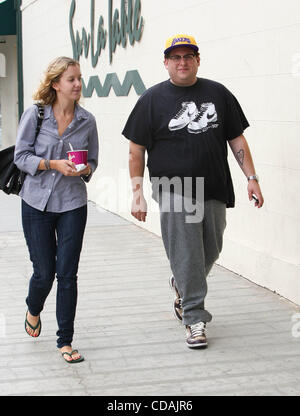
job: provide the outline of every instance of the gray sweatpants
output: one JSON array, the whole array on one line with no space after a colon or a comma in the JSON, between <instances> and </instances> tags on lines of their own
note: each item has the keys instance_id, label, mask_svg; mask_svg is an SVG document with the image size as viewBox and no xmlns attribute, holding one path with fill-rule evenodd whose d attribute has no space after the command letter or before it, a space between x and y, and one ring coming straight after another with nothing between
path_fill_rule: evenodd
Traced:
<instances>
[{"instance_id":1,"label":"gray sweatpants","mask_svg":"<svg viewBox=\"0 0 300 416\"><path fill-rule=\"evenodd\" d=\"M222 249L223 235L226 225L226 204L216 200L207 200L202 207L203 218L198 222L191 223L186 221L191 212L186 212L183 196L176 194L170 194L171 202L169 212L165 212L161 199L159 202L160 210L161 229L163 241L173 275L179 292L182 299L183 317L183 323L186 325L191 325L200 321L205 322L211 321L212 315L204 308L204 303L207 292L207 276ZM181 201L182 212L177 212L176 205L179 206Z\"/></svg>"}]
</instances>

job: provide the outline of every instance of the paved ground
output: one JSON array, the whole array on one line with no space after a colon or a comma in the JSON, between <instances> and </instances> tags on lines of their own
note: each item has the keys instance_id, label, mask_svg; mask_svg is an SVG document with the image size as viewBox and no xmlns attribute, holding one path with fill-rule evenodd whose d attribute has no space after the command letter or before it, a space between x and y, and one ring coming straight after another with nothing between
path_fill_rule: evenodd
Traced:
<instances>
[{"instance_id":1,"label":"paved ground","mask_svg":"<svg viewBox=\"0 0 300 416\"><path fill-rule=\"evenodd\" d=\"M300 327L295 320L300 323L299 307L221 267L215 265L209 278L209 293L206 305L215 318L208 327L209 349L193 351L185 347L185 330L173 317L171 306L173 297L168 285L169 269L160 238L100 209L93 204L89 203L89 219L79 273L79 296L74 344L85 356L85 362L71 366L65 363L56 349L55 284L42 314L42 335L34 340L24 333L25 299L31 268L20 224L20 198L0 193L0 270L1 276L0 311L0 395L70 395L133 396L244 395L300 395Z\"/></svg>"}]
</instances>

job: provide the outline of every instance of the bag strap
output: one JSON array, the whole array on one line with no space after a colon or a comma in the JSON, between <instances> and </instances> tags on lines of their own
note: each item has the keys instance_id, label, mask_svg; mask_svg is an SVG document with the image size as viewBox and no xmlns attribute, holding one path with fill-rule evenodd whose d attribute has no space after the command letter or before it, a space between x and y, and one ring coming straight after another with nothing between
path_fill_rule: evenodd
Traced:
<instances>
[{"instance_id":1,"label":"bag strap","mask_svg":"<svg viewBox=\"0 0 300 416\"><path fill-rule=\"evenodd\" d=\"M34 104L37 106L38 110L38 117L37 122L36 133L35 138L37 138L38 134L39 134L44 117L44 106L40 104Z\"/></svg>"},{"instance_id":2,"label":"bag strap","mask_svg":"<svg viewBox=\"0 0 300 416\"><path fill-rule=\"evenodd\" d=\"M38 115L36 131L35 135L35 139L36 139L40 131L44 117L44 106L38 103L34 105L36 105L38 109ZM25 172L21 171L20 172L20 177L18 178L18 182L22 185L24 181L26 174Z\"/></svg>"}]
</instances>

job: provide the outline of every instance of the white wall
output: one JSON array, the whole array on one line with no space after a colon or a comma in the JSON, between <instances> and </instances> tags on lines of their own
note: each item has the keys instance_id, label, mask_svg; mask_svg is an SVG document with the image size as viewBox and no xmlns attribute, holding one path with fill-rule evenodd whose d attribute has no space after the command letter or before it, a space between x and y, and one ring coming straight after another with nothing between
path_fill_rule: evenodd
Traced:
<instances>
[{"instance_id":1,"label":"white wall","mask_svg":"<svg viewBox=\"0 0 300 416\"><path fill-rule=\"evenodd\" d=\"M7 147L15 143L17 131L18 115L18 92L17 69L17 57L16 36L13 35L9 36L1 36L0 39L6 42L4 43L0 43L0 54L3 54L5 58L5 73L3 78L0 74L0 95L2 119L2 129L0 146L3 148ZM2 61L3 63L3 56Z\"/></svg>"},{"instance_id":2,"label":"white wall","mask_svg":"<svg viewBox=\"0 0 300 416\"><path fill-rule=\"evenodd\" d=\"M108 59L108 47L103 54L97 67L93 70L89 59L81 58L81 65L84 78L97 74L103 81L107 73L116 72L122 81L127 70L137 69L147 87L168 78L163 65L163 52L165 39L175 33L189 33L195 36L200 46L201 64L199 75L224 83L237 97L243 108L251 126L245 133L252 151L257 172L261 178L261 185L265 198L265 206L259 211L248 202L246 179L230 154L230 164L236 192L236 208L229 211L223 251L219 263L261 285L269 288L300 305L300 247L299 226L297 220L300 209L300 197L298 192L300 144L299 138L300 54L300 25L299 21L300 3L295 0L287 0L283 3L278 0L184 0L142 0L142 14L145 24L142 40L133 47L128 44L126 50L118 47L111 66ZM132 89L128 97L116 97L113 90L108 98L98 98L96 94L91 98L83 99L83 105L94 113L97 118L100 137L100 165L89 187L89 197L102 206L130 219L130 190L128 178L128 144L121 134L125 122L138 97ZM23 34L25 107L32 103L31 96L38 83L42 71L51 59L59 55L72 55L68 23L70 1L47 0L23 1ZM77 0L74 29L89 28L90 14L89 3L85 0ZM145 228L159 234L159 218L156 205L149 200L150 210ZM95 2L95 22L100 15L107 19L107 1ZM119 7L120 1L114 0L114 7Z\"/></svg>"},{"instance_id":3,"label":"white wall","mask_svg":"<svg viewBox=\"0 0 300 416\"><path fill-rule=\"evenodd\" d=\"M6 58L4 54L2 53L0 53L0 78L2 77L6 77Z\"/></svg>"}]
</instances>

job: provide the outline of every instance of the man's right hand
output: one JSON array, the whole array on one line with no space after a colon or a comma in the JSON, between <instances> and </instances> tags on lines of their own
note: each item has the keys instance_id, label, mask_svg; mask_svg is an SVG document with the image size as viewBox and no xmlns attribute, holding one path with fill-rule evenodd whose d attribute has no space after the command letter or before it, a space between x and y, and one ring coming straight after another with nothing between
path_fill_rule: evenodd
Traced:
<instances>
[{"instance_id":1,"label":"man's right hand","mask_svg":"<svg viewBox=\"0 0 300 416\"><path fill-rule=\"evenodd\" d=\"M145 196L138 195L136 198L134 195L132 203L131 212L132 216L136 218L139 221L144 222L146 221L147 211L147 203L144 197Z\"/></svg>"},{"instance_id":2,"label":"man's right hand","mask_svg":"<svg viewBox=\"0 0 300 416\"><path fill-rule=\"evenodd\" d=\"M145 199L143 195L143 180L145 164L145 154L146 148L131 141L130 140L129 153L129 165L130 177L132 182L133 198L131 209L131 215L139 221L145 222L147 213L147 204Z\"/></svg>"}]
</instances>

